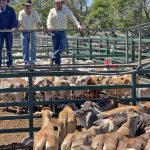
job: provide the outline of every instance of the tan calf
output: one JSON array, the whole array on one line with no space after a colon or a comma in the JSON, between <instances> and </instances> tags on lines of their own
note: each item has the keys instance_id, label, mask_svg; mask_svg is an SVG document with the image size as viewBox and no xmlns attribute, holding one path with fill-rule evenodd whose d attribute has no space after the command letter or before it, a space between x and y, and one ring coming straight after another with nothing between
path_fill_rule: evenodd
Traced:
<instances>
[{"instance_id":1,"label":"tan calf","mask_svg":"<svg viewBox=\"0 0 150 150\"><path fill-rule=\"evenodd\" d=\"M56 91L53 91L53 95L55 98L62 99L70 99L71 91L70 90L62 91L63 90L59 91L60 90ZM55 87L56 86L70 86L70 83L66 80L62 80L64 79L60 80L56 79L56 81L55 79L53 83Z\"/></svg>"},{"instance_id":2,"label":"tan calf","mask_svg":"<svg viewBox=\"0 0 150 150\"><path fill-rule=\"evenodd\" d=\"M149 114L150 114L150 102L145 102L144 104L140 104L139 106L141 110Z\"/></svg>"},{"instance_id":3,"label":"tan calf","mask_svg":"<svg viewBox=\"0 0 150 150\"><path fill-rule=\"evenodd\" d=\"M146 146L147 142L150 137L150 133L146 133L144 134L143 134L140 136L133 138L129 138L125 137L121 138L118 145L117 150L120 150L128 148L133 148L137 150L145 149L143 148Z\"/></svg>"},{"instance_id":4,"label":"tan calf","mask_svg":"<svg viewBox=\"0 0 150 150\"><path fill-rule=\"evenodd\" d=\"M76 117L73 112L72 108L71 108L68 106L66 106L59 114L58 121L57 119L58 127L58 134L59 144L61 145L63 141L67 135L67 134L72 133L74 133L76 129L77 124L77 120Z\"/></svg>"},{"instance_id":5,"label":"tan calf","mask_svg":"<svg viewBox=\"0 0 150 150\"><path fill-rule=\"evenodd\" d=\"M7 88L22 88L27 87L28 83L28 81L23 78L5 78L7 79L2 79L0 83L0 86L2 89ZM2 98L4 102L12 101L15 102L20 102L25 101L25 92L13 92L11 93L3 93L1 94L1 98ZM23 107L16 106L18 107L16 107L17 109L17 113L18 115L21 111L22 113ZM5 109L6 108L3 108L3 112ZM8 109L7 107L6 109Z\"/></svg>"},{"instance_id":6,"label":"tan calf","mask_svg":"<svg viewBox=\"0 0 150 150\"><path fill-rule=\"evenodd\" d=\"M122 125L117 131L113 133L109 133L102 135L97 135L94 139L92 145L92 146L94 149L95 150L104 150L102 149L111 150L116 150L119 139L124 136L133 137L134 137L138 128L138 125L141 120L140 121L140 116L135 112L133 110L129 110L128 113L128 118L127 122Z\"/></svg>"},{"instance_id":7,"label":"tan calf","mask_svg":"<svg viewBox=\"0 0 150 150\"><path fill-rule=\"evenodd\" d=\"M50 108L43 108L41 112L37 112L33 115L37 116L41 116L42 114L42 118L43 122L42 120L43 123L41 128L39 132L35 134L34 141L34 143L33 150L58 150L58 143L57 139L58 140L56 136L55 135L53 126L51 122L51 120L52 112L48 109Z\"/></svg>"},{"instance_id":8,"label":"tan calf","mask_svg":"<svg viewBox=\"0 0 150 150\"><path fill-rule=\"evenodd\" d=\"M115 131L119 128L118 127L115 122L112 118L107 118L109 119L105 119L99 126L94 126L87 130L80 132L76 132L72 134L68 134L62 144L61 149L62 150L69 150L75 147L82 145L90 146L92 142L94 137L99 134L102 134Z\"/></svg>"},{"instance_id":9,"label":"tan calf","mask_svg":"<svg viewBox=\"0 0 150 150\"><path fill-rule=\"evenodd\" d=\"M150 150L150 139L149 139L146 145L144 150Z\"/></svg>"},{"instance_id":10,"label":"tan calf","mask_svg":"<svg viewBox=\"0 0 150 150\"><path fill-rule=\"evenodd\" d=\"M139 110L141 109L137 106L130 106L126 105L126 106L113 109L108 111L102 112L101 111L100 118L102 116L106 118L115 116L116 115L120 113L125 112L132 109L135 110Z\"/></svg>"},{"instance_id":11,"label":"tan calf","mask_svg":"<svg viewBox=\"0 0 150 150\"><path fill-rule=\"evenodd\" d=\"M102 80L102 85L117 85L130 84L132 80L131 75L124 75L122 76L117 76L107 77ZM116 97L126 96L126 94L131 90L129 89L111 89L111 90L109 89L104 90L106 91L108 95Z\"/></svg>"}]
</instances>

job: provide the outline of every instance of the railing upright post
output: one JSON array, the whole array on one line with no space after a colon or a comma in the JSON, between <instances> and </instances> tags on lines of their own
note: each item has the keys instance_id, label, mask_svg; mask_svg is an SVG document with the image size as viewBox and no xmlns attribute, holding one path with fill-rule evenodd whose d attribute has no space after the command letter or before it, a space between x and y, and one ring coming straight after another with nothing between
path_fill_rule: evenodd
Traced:
<instances>
[{"instance_id":1,"label":"railing upright post","mask_svg":"<svg viewBox=\"0 0 150 150\"><path fill-rule=\"evenodd\" d=\"M137 96L136 91L136 85L137 87L136 78L136 72L133 72L132 75L132 105L136 106L134 105L136 105L136 99L137 97L136 94Z\"/></svg>"},{"instance_id":2,"label":"railing upright post","mask_svg":"<svg viewBox=\"0 0 150 150\"><path fill-rule=\"evenodd\" d=\"M76 56L75 52L72 56L72 64L75 64L75 54Z\"/></svg>"},{"instance_id":3,"label":"railing upright post","mask_svg":"<svg viewBox=\"0 0 150 150\"><path fill-rule=\"evenodd\" d=\"M141 35L141 29L139 29L139 40L138 53L138 65L140 68L141 64L141 48L142 44Z\"/></svg>"},{"instance_id":4,"label":"railing upright post","mask_svg":"<svg viewBox=\"0 0 150 150\"><path fill-rule=\"evenodd\" d=\"M134 42L132 37L131 44L131 53L132 57L131 55L132 62L135 62L135 42Z\"/></svg>"},{"instance_id":5,"label":"railing upright post","mask_svg":"<svg viewBox=\"0 0 150 150\"><path fill-rule=\"evenodd\" d=\"M66 49L67 47L66 51L66 55L69 55L69 49L68 51L69 46L68 39L67 41L67 45Z\"/></svg>"},{"instance_id":6,"label":"railing upright post","mask_svg":"<svg viewBox=\"0 0 150 150\"><path fill-rule=\"evenodd\" d=\"M109 48L109 44L108 35L106 33L106 53L107 55L110 54Z\"/></svg>"},{"instance_id":7,"label":"railing upright post","mask_svg":"<svg viewBox=\"0 0 150 150\"><path fill-rule=\"evenodd\" d=\"M129 46L128 43L129 45L128 34L128 30L126 30L126 63L130 62L129 61Z\"/></svg>"},{"instance_id":8,"label":"railing upright post","mask_svg":"<svg viewBox=\"0 0 150 150\"><path fill-rule=\"evenodd\" d=\"M33 138L33 91L32 80L33 82L32 78L32 75L33 74L29 73L28 80L28 95L29 109L29 134L30 138Z\"/></svg>"},{"instance_id":9,"label":"railing upright post","mask_svg":"<svg viewBox=\"0 0 150 150\"><path fill-rule=\"evenodd\" d=\"M48 36L44 36L46 37L46 42L47 46L50 46L48 42Z\"/></svg>"},{"instance_id":10,"label":"railing upright post","mask_svg":"<svg viewBox=\"0 0 150 150\"><path fill-rule=\"evenodd\" d=\"M78 56L79 52L79 40L77 36L76 40L76 44L77 42L76 48L77 52L76 52ZM78 58L77 57L77 59L78 59Z\"/></svg>"},{"instance_id":11,"label":"railing upright post","mask_svg":"<svg viewBox=\"0 0 150 150\"><path fill-rule=\"evenodd\" d=\"M89 44L90 56L90 60L92 60L92 40L89 36Z\"/></svg>"}]
</instances>

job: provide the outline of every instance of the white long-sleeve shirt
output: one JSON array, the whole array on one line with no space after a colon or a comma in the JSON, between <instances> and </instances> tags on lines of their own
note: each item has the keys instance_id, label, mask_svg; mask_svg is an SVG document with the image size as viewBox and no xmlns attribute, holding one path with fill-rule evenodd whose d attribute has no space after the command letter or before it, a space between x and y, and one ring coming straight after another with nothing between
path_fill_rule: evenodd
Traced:
<instances>
[{"instance_id":1,"label":"white long-sleeve shirt","mask_svg":"<svg viewBox=\"0 0 150 150\"><path fill-rule=\"evenodd\" d=\"M58 11L56 8L52 8L49 13L47 21L47 28L58 29L67 29L68 21L68 19L76 25L77 27L81 25L79 23L73 14L69 9L69 8L64 5L63 4L62 10Z\"/></svg>"},{"instance_id":2,"label":"white long-sleeve shirt","mask_svg":"<svg viewBox=\"0 0 150 150\"><path fill-rule=\"evenodd\" d=\"M19 14L18 19L21 24L21 26L24 30L28 30L37 29L36 26L38 23L42 22L40 18L38 13L36 12L38 11L32 10L32 11L30 15L27 14L24 9L20 11Z\"/></svg>"}]
</instances>

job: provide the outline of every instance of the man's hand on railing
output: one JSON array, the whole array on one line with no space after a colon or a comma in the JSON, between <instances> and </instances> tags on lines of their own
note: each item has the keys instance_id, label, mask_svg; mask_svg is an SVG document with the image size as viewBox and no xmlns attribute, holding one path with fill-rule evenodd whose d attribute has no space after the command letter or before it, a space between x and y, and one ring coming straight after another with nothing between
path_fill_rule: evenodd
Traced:
<instances>
[{"instance_id":1,"label":"man's hand on railing","mask_svg":"<svg viewBox=\"0 0 150 150\"><path fill-rule=\"evenodd\" d=\"M19 27L19 31L23 31L24 29L21 27Z\"/></svg>"},{"instance_id":2,"label":"man's hand on railing","mask_svg":"<svg viewBox=\"0 0 150 150\"><path fill-rule=\"evenodd\" d=\"M44 27L42 26L41 25L40 30L44 30Z\"/></svg>"},{"instance_id":3,"label":"man's hand on railing","mask_svg":"<svg viewBox=\"0 0 150 150\"><path fill-rule=\"evenodd\" d=\"M81 25L79 25L76 27L80 30L82 30L82 29Z\"/></svg>"},{"instance_id":4,"label":"man's hand on railing","mask_svg":"<svg viewBox=\"0 0 150 150\"><path fill-rule=\"evenodd\" d=\"M52 28L48 28L48 31L51 32L54 30Z\"/></svg>"},{"instance_id":5,"label":"man's hand on railing","mask_svg":"<svg viewBox=\"0 0 150 150\"><path fill-rule=\"evenodd\" d=\"M17 28L12 28L12 32L16 32L17 30Z\"/></svg>"}]
</instances>

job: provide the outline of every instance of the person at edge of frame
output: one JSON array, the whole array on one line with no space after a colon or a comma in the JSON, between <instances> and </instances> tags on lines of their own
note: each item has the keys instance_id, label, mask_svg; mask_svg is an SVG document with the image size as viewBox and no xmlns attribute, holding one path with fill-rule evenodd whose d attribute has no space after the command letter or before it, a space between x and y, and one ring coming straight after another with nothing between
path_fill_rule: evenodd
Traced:
<instances>
[{"instance_id":1,"label":"person at edge of frame","mask_svg":"<svg viewBox=\"0 0 150 150\"><path fill-rule=\"evenodd\" d=\"M53 66L55 62L55 66L58 67L57 70L61 69L59 67L61 63L61 54L63 50L67 47L67 38L66 34L65 29L67 29L68 19L76 25L79 30L83 29L82 28L80 24L75 17L69 8L64 4L64 0L54 0L55 4L55 7L50 10L47 20L47 28L51 33L53 48L54 50L52 56L50 56L51 58L51 65ZM61 28L61 32L60 30Z\"/></svg>"},{"instance_id":2,"label":"person at edge of frame","mask_svg":"<svg viewBox=\"0 0 150 150\"><path fill-rule=\"evenodd\" d=\"M9 0L0 0L0 30L10 30L13 32L5 32L5 31L0 33L0 69L2 65L2 53L4 42L5 40L7 53L6 62L7 66L9 69L12 65L12 55L11 57L12 52L13 38L13 34L11 33L17 31L18 22L15 11L14 10L12 7L8 6L8 3L11 1Z\"/></svg>"},{"instance_id":3,"label":"person at edge of frame","mask_svg":"<svg viewBox=\"0 0 150 150\"><path fill-rule=\"evenodd\" d=\"M41 20L37 11L32 8L33 5L31 0L26 0L26 3L21 4L24 6L23 10L20 11L19 14L18 18L19 22L19 28L21 32L22 30L22 43L23 57L25 64L25 68L29 67L29 66L32 62L34 66L36 62L36 34L34 30L38 29L37 28L37 25L39 25L41 30L44 30L43 24ZM31 41L31 51L29 45Z\"/></svg>"}]
</instances>

